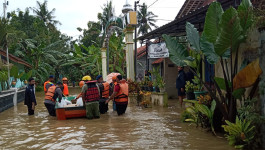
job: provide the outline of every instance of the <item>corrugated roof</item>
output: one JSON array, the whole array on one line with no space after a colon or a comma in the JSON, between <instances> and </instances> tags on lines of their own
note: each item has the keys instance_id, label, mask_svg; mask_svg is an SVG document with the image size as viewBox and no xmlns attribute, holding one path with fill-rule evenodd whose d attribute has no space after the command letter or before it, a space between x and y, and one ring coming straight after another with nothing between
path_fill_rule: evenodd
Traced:
<instances>
[{"instance_id":1,"label":"corrugated roof","mask_svg":"<svg viewBox=\"0 0 265 150\"><path fill-rule=\"evenodd\" d=\"M9 59L14 62L21 64L30 68L32 68L32 65L25 61L11 54L9 54ZM4 56L5 58L6 56L6 51L2 50L0 50L0 55Z\"/></svg>"}]
</instances>

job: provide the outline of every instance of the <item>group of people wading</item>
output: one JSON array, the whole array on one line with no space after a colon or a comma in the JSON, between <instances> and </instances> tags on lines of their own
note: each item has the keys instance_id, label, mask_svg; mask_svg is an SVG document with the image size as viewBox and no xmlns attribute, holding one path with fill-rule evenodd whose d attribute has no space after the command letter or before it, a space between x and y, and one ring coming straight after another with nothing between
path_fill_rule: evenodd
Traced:
<instances>
[{"instance_id":1,"label":"group of people wading","mask_svg":"<svg viewBox=\"0 0 265 150\"><path fill-rule=\"evenodd\" d=\"M94 81L90 76L84 76L78 85L82 88L81 93L71 102L76 102L76 100L82 97L83 105L86 109L86 117L89 119L100 118L100 114L105 114L108 110L108 104L110 100L113 100L113 110L116 110L118 115L124 114L127 108L128 102L128 85L126 80L122 79L122 76L120 75L112 77L112 83L105 82L100 74L98 75ZM56 111L55 107L56 103L56 99L58 98L58 102L61 103L62 97L65 96L69 96L69 93L67 83L68 81L66 77L62 79L63 83L58 81L55 86L53 76L49 76L49 80L44 83L44 87L45 97L44 103L48 111L51 116L56 116Z\"/></svg>"}]
</instances>

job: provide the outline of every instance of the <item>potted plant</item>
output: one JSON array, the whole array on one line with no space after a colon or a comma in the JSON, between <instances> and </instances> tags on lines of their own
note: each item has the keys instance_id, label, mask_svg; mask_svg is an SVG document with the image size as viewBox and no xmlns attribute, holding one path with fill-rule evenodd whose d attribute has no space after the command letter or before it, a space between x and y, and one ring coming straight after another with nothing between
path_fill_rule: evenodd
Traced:
<instances>
[{"instance_id":1,"label":"potted plant","mask_svg":"<svg viewBox=\"0 0 265 150\"><path fill-rule=\"evenodd\" d=\"M208 92L206 91L201 90L203 89L203 86L199 78L200 76L199 74L199 77L197 77L195 76L193 80L191 81L193 81L195 85L194 88L194 92L196 100L198 100L200 96L203 96Z\"/></svg>"},{"instance_id":2,"label":"potted plant","mask_svg":"<svg viewBox=\"0 0 265 150\"><path fill-rule=\"evenodd\" d=\"M189 81L186 81L185 87L186 95L187 99L190 100L195 100L194 88L195 88L194 84Z\"/></svg>"}]
</instances>

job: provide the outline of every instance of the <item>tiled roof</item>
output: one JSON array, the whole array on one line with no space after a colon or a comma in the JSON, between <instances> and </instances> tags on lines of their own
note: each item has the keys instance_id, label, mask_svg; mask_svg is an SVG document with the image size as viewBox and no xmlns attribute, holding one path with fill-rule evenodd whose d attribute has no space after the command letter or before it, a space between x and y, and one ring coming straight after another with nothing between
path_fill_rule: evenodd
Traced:
<instances>
[{"instance_id":1,"label":"tiled roof","mask_svg":"<svg viewBox=\"0 0 265 150\"><path fill-rule=\"evenodd\" d=\"M195 10L199 8L204 4L205 0L186 0L179 12L176 18L177 20L177 18L181 18L181 17L186 15L190 12Z\"/></svg>"},{"instance_id":2,"label":"tiled roof","mask_svg":"<svg viewBox=\"0 0 265 150\"><path fill-rule=\"evenodd\" d=\"M164 58L159 58L153 62L152 65L155 64L161 64L159 63L163 62Z\"/></svg>"}]
</instances>

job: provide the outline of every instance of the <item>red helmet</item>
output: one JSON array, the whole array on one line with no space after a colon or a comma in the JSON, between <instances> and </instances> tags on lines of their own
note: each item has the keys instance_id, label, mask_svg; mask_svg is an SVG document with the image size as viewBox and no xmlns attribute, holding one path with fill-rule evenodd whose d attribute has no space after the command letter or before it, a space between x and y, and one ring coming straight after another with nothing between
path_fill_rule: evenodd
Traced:
<instances>
[{"instance_id":1,"label":"red helmet","mask_svg":"<svg viewBox=\"0 0 265 150\"><path fill-rule=\"evenodd\" d=\"M65 77L61 79L63 80L61 81L67 81L69 80Z\"/></svg>"}]
</instances>

